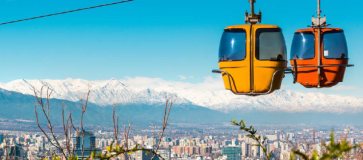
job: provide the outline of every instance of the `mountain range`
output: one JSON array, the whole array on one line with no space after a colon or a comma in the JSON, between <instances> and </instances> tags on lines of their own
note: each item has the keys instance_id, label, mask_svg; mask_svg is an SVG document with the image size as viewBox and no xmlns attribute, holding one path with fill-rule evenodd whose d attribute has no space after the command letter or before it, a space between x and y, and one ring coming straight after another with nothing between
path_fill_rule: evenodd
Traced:
<instances>
[{"instance_id":1,"label":"mountain range","mask_svg":"<svg viewBox=\"0 0 363 160\"><path fill-rule=\"evenodd\" d=\"M53 91L52 98L55 105L60 106L60 102L65 102L71 106L79 106L79 101L86 96L89 89L91 91L89 99L90 103L90 121L99 122L107 121L111 115L113 103L118 106L118 113L124 120L131 119L137 119L141 121L155 120L161 116L166 99L171 97L175 102L172 114L172 120L179 122L185 122L192 123L196 121L203 123L215 123L228 121L233 118L243 117L257 123L285 123L287 118L292 123L312 123L316 122L329 123L343 122L346 123L359 123L362 119L360 116L363 110L363 99L355 97L347 96L330 95L319 93L304 93L286 90L280 90L270 95L253 97L235 95L228 91L224 90L221 81L211 78L207 79L203 82L199 83L173 82L157 78L135 77L137 78L126 78L119 80L114 79L97 81L91 81L79 79L51 80L30 80L22 79L16 80L6 83L0 83L0 107L7 112L0 113L0 118L34 119L34 88L38 95L42 86L46 86L43 90L43 98L47 87ZM21 113L29 116L16 116L16 113ZM92 119L92 115L100 115Z\"/></svg>"},{"instance_id":2,"label":"mountain range","mask_svg":"<svg viewBox=\"0 0 363 160\"><path fill-rule=\"evenodd\" d=\"M28 95L34 95L33 86L38 94L42 86L46 86L53 90L52 98L61 99L76 102L85 97L89 89L91 92L89 101L100 106L109 106L115 104L147 104L151 105L158 104L165 102L166 98L170 96L175 98L177 104L186 105L194 105L225 112L232 112L236 110L280 111L292 113L312 111L317 112L345 113L347 112L354 113L363 111L363 99L359 98L346 96L328 95L320 93L303 93L286 90L279 90L272 94L265 96L252 97L235 95L230 92L221 88L223 83L215 82L205 82L201 84L197 84L177 82L171 82L155 78L148 78L139 77L135 78L128 78L120 80L115 79L99 81L90 81L79 79L51 80L28 80L22 79L3 84L0 83L0 88L10 91L17 92Z\"/></svg>"}]
</instances>

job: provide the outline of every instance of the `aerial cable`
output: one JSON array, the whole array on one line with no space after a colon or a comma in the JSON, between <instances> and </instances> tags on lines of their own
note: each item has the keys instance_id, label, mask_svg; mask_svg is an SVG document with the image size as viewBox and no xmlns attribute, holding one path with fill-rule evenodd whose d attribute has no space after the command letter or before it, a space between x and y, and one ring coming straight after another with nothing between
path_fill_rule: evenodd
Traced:
<instances>
[{"instance_id":1,"label":"aerial cable","mask_svg":"<svg viewBox=\"0 0 363 160\"><path fill-rule=\"evenodd\" d=\"M88 7L84 8L77 9L61 12L55 13L39 16L23 19L17 20L1 23L0 24L0 25L4 25L14 23L25 21L37 19L42 18L53 16L64 14L75 12L86 10L93 9L101 7L109 6L123 3L134 1L135 0L122 0L124 1L112 2L114 3L103 4L95 6Z\"/></svg>"}]
</instances>

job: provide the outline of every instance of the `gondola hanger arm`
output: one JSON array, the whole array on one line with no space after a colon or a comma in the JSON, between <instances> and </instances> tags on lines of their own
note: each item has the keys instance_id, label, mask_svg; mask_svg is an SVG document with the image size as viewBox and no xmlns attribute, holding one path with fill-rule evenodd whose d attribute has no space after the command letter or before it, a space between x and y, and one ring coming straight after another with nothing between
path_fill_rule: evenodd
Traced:
<instances>
[{"instance_id":1,"label":"gondola hanger arm","mask_svg":"<svg viewBox=\"0 0 363 160\"><path fill-rule=\"evenodd\" d=\"M256 0L249 0L249 1L251 8L251 14L248 14L248 11L246 11L245 16L245 21L246 25L248 23L254 24L259 23L261 23L262 18L262 14L260 10L258 14L255 14L254 11L254 3L256 3Z\"/></svg>"}]
</instances>

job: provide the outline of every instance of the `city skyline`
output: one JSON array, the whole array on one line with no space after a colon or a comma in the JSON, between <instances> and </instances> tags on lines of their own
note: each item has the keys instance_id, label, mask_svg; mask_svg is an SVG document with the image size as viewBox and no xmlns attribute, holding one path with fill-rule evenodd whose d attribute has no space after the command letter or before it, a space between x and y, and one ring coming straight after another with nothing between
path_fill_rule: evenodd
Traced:
<instances>
[{"instance_id":1,"label":"city skyline","mask_svg":"<svg viewBox=\"0 0 363 160\"><path fill-rule=\"evenodd\" d=\"M256 142L237 128L226 125L211 129L204 129L196 128L188 130L171 127L165 134L161 141L161 146L158 153L166 160L250 160L265 157L261 147L255 146ZM312 126L292 126L288 127L269 125L269 127L255 126L259 129L259 134L267 137L267 142L265 146L268 152L272 152L272 158L277 159L289 159L292 153L291 150L294 146L302 152L308 152L313 149L320 153L324 151L320 143L330 141L330 130L324 127ZM0 143L0 157L4 155L4 147L17 148L16 156L20 159L24 158L33 159L45 157L50 157L56 150L40 132L12 131L6 131L0 130L0 136L6 136ZM114 133L110 127L110 130L97 130L87 131L86 139L91 139L85 143L85 149L90 146L94 146L99 151L105 152L112 142L114 142ZM152 149L157 143L153 137L154 131L150 130L142 130L134 128L127 142L123 136L118 140L120 144L126 145L126 141L129 147L133 147L137 144L148 149ZM340 126L335 128L335 135L338 140L339 135L348 135L347 140L349 144L358 144L363 141L362 136L363 132L362 127L348 126ZM127 155L136 160L149 160L152 156L144 151L138 151ZM358 160L359 150L355 149L348 153L349 158ZM57 134L62 141L62 133ZM125 155L118 158L125 159ZM78 144L74 140L72 144Z\"/></svg>"}]
</instances>

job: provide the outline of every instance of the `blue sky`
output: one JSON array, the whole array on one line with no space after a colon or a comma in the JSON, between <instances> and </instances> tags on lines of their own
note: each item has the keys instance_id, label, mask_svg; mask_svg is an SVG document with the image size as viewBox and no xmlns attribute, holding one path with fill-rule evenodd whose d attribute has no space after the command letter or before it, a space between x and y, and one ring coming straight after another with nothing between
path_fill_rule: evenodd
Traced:
<instances>
[{"instance_id":1,"label":"blue sky","mask_svg":"<svg viewBox=\"0 0 363 160\"><path fill-rule=\"evenodd\" d=\"M218 68L218 52L220 37L225 26L244 23L244 12L249 9L248 0L137 0L132 2L101 8L13 24L0 26L0 42L1 46L0 59L0 82L4 83L17 79L53 79L80 78L89 80L120 79L127 76L132 77L140 76L144 77L161 78L172 81L179 81L198 82L203 81L204 77L214 76L210 70ZM322 9L332 27L339 27L345 30L350 56L350 62L356 66L347 70L345 79L339 88L319 90L305 89L297 84L293 86L291 76L287 75L283 82L285 89L360 96L362 92L363 84L361 84L363 67L359 62L363 61L363 44L361 40L363 32L358 30L363 28L363 13L361 9L363 1L359 0L352 0L348 3L341 0L322 0ZM257 0L256 6L257 10L261 9L263 16L262 23L278 25L283 29L289 52L293 34L296 29L304 28L311 23L311 16L316 12L316 0L279 0L275 1L267 0ZM117 0L6 0L0 2L0 21L3 22L62 11L117 1ZM180 79L180 74L186 78Z\"/></svg>"}]
</instances>

